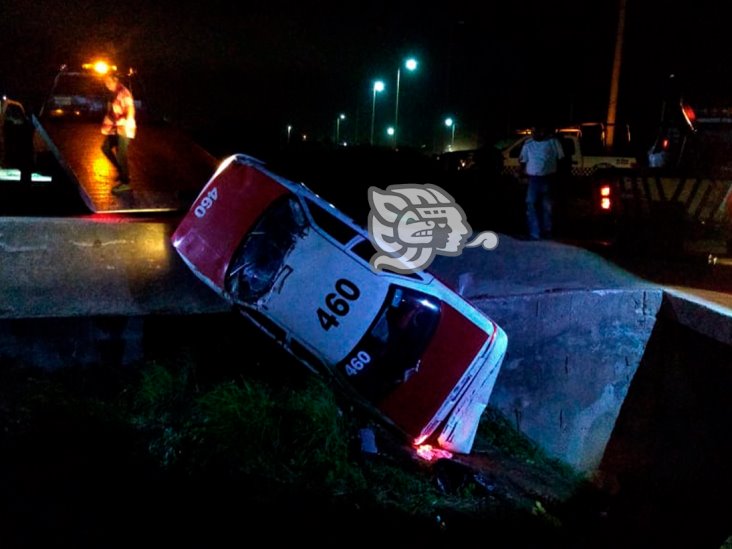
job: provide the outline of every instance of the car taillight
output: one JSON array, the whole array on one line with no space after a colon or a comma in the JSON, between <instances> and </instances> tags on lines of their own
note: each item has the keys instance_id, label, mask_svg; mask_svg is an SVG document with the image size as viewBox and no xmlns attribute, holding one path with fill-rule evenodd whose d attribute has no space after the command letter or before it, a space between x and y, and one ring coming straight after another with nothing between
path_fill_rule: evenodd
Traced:
<instances>
[{"instance_id":1,"label":"car taillight","mask_svg":"<svg viewBox=\"0 0 732 549\"><path fill-rule=\"evenodd\" d=\"M691 106L687 104L682 101L681 104L682 113L689 127L693 130L695 129L696 118L696 114L694 110Z\"/></svg>"},{"instance_id":2,"label":"car taillight","mask_svg":"<svg viewBox=\"0 0 732 549\"><path fill-rule=\"evenodd\" d=\"M612 189L611 185L607 184L600 185L599 194L599 205L601 210L606 211L611 210L612 206Z\"/></svg>"},{"instance_id":3,"label":"car taillight","mask_svg":"<svg viewBox=\"0 0 732 549\"><path fill-rule=\"evenodd\" d=\"M451 459L453 456L452 452L441 448L435 447L429 444L417 444L415 440L415 450L418 456L426 461L433 461L439 459Z\"/></svg>"}]
</instances>

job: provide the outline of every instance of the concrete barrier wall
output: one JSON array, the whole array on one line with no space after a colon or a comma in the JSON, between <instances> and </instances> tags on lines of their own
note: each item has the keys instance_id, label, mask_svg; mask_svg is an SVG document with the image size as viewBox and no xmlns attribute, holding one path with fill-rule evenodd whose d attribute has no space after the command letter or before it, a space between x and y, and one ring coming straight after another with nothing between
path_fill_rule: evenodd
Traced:
<instances>
[{"instance_id":1,"label":"concrete barrier wall","mask_svg":"<svg viewBox=\"0 0 732 549\"><path fill-rule=\"evenodd\" d=\"M730 335L730 313L721 313L709 308L702 310L697 303L681 300L676 296L665 295L654 329L617 420L595 478L597 484L614 497L614 509L622 510L622 515L629 528L655 533L655 543L642 545L648 547L721 547L732 531L732 510L726 500L732 490L732 469L729 464L732 453L732 344L719 335Z\"/></svg>"},{"instance_id":2,"label":"concrete barrier wall","mask_svg":"<svg viewBox=\"0 0 732 549\"><path fill-rule=\"evenodd\" d=\"M128 316L113 315L84 317L0 319L0 366L7 360L46 370L51 370L71 366L93 367L98 366L134 366L161 356L181 355L198 356L206 360L237 360L242 340L247 339L254 348L264 347L268 349L269 340L267 336L255 329L239 314L232 310L223 313Z\"/></svg>"},{"instance_id":3,"label":"concrete barrier wall","mask_svg":"<svg viewBox=\"0 0 732 549\"><path fill-rule=\"evenodd\" d=\"M22 319L0 319L0 361L13 361L47 370L77 365L88 366L100 364L119 365L129 365L141 360L144 354L143 345L144 319L137 317L112 316L104 317L46 318Z\"/></svg>"},{"instance_id":4,"label":"concrete barrier wall","mask_svg":"<svg viewBox=\"0 0 732 549\"><path fill-rule=\"evenodd\" d=\"M489 403L515 422L515 426L551 455L585 472L594 471L600 463L615 423L652 332L662 300L661 289L572 291L476 300L475 304L509 333L509 348Z\"/></svg>"}]
</instances>

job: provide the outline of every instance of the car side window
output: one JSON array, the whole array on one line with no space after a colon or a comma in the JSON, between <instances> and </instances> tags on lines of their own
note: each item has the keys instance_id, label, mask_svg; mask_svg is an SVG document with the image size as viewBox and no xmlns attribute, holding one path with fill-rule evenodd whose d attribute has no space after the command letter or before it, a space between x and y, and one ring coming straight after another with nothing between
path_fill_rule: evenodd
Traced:
<instances>
[{"instance_id":1,"label":"car side window","mask_svg":"<svg viewBox=\"0 0 732 549\"><path fill-rule=\"evenodd\" d=\"M300 203L290 195L279 200L264 213L245 237L232 258L225 280L225 287L235 303L253 303L269 290L283 267L287 256L297 239L303 235L307 227L306 217Z\"/></svg>"},{"instance_id":2,"label":"car side window","mask_svg":"<svg viewBox=\"0 0 732 549\"><path fill-rule=\"evenodd\" d=\"M24 124L27 120L25 112L21 104L8 101L4 104L3 115L3 123L13 124L17 125Z\"/></svg>"},{"instance_id":3,"label":"car side window","mask_svg":"<svg viewBox=\"0 0 732 549\"><path fill-rule=\"evenodd\" d=\"M346 244L358 236L358 232L343 221L314 202L306 199L306 203L316 225L323 229L329 235L342 244Z\"/></svg>"},{"instance_id":4,"label":"car side window","mask_svg":"<svg viewBox=\"0 0 732 549\"><path fill-rule=\"evenodd\" d=\"M568 158L574 155L576 151L575 150L574 141L569 138L560 136L558 138L562 147L565 158Z\"/></svg>"}]
</instances>

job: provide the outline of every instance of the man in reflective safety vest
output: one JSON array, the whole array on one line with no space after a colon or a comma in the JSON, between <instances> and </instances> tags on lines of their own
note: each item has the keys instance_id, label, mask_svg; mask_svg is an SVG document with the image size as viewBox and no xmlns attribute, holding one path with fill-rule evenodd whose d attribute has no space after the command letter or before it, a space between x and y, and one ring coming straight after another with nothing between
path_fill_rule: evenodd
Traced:
<instances>
[{"instance_id":1,"label":"man in reflective safety vest","mask_svg":"<svg viewBox=\"0 0 732 549\"><path fill-rule=\"evenodd\" d=\"M107 112L103 120L101 132L105 137L101 148L104 154L117 169L119 184L112 189L112 193L131 191L128 163L128 151L129 141L135 137L136 133L135 107L132 94L119 80L118 75L106 75L104 82L106 87L113 95L111 100L108 104Z\"/></svg>"}]
</instances>

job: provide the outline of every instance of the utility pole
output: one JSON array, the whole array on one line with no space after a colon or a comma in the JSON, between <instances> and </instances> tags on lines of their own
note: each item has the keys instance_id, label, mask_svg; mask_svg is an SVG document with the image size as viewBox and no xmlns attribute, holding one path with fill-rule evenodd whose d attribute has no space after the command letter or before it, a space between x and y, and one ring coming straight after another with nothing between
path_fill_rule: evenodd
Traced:
<instances>
[{"instance_id":1,"label":"utility pole","mask_svg":"<svg viewBox=\"0 0 732 549\"><path fill-rule=\"evenodd\" d=\"M619 11L612 73L607 116L607 123L606 146L608 150L612 149L614 144L615 128L617 111L618 93L622 54L625 20L626 0L619 0Z\"/></svg>"}]
</instances>

